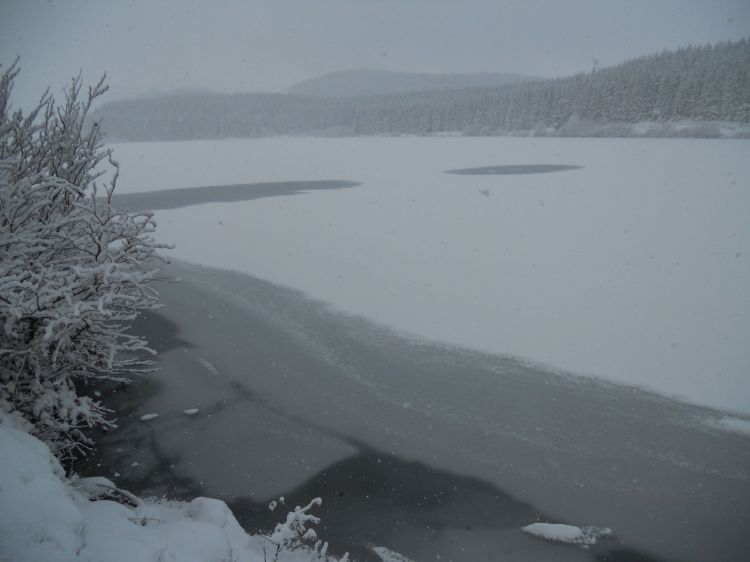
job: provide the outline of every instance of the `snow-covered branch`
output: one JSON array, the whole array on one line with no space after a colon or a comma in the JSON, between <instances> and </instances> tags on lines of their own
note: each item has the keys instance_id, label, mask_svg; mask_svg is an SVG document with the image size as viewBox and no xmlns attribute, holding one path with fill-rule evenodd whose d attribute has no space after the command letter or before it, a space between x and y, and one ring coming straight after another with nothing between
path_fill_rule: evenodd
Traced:
<instances>
[{"instance_id":1,"label":"snow-covered branch","mask_svg":"<svg viewBox=\"0 0 750 562\"><path fill-rule=\"evenodd\" d=\"M35 433L46 440L59 455L65 457L92 445L84 430L99 425L108 425L107 412L97 401L77 394L76 381L91 378L125 380L130 373L148 371L151 364L141 359L143 352L150 352L144 339L127 331L127 324L143 310L158 308L158 296L152 285L156 272L154 265L160 245L152 238L156 225L151 215L120 213L109 204L116 185L118 167L110 151L103 148L98 124L87 125L86 118L94 100L107 91L103 76L81 101L81 77L75 77L65 91L65 102L58 106L47 92L28 115L10 109L9 99L14 77L18 74L17 61L0 78L0 406L19 412L35 425ZM98 179L106 162L114 168L113 178L102 188L107 197L98 198Z\"/></svg>"}]
</instances>

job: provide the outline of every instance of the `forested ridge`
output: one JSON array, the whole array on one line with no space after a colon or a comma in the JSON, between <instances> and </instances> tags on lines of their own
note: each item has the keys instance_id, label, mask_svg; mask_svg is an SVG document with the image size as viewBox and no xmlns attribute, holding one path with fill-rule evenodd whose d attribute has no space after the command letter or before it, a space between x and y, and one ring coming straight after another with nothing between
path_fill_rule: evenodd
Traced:
<instances>
[{"instance_id":1,"label":"forested ridge","mask_svg":"<svg viewBox=\"0 0 750 562\"><path fill-rule=\"evenodd\" d=\"M352 69L329 73L299 82L289 87L286 91L294 94L330 97L354 97L397 94L411 92L421 92L454 89L477 88L494 88L516 83L538 81L543 78L525 75L481 72L477 73L415 73L368 69Z\"/></svg>"},{"instance_id":2,"label":"forested ridge","mask_svg":"<svg viewBox=\"0 0 750 562\"><path fill-rule=\"evenodd\" d=\"M109 138L121 140L167 140L265 136L285 134L376 135L426 135L450 132L479 135L525 134L626 136L634 133L633 124L647 122L665 125L687 120L699 123L724 122L750 124L750 42L747 38L739 41L688 47L642 57L614 66L568 77L489 88L462 89L362 97L322 97L279 93L167 95L145 99L115 101L99 107L95 114ZM718 130L704 126L687 129L686 136L717 136ZM668 132L673 129L663 127L655 131Z\"/></svg>"}]
</instances>

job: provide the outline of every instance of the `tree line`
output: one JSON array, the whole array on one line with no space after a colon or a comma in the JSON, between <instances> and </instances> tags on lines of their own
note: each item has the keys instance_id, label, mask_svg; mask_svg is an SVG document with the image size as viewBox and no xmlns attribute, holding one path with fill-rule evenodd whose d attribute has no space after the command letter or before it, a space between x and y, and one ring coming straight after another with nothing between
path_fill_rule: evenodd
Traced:
<instances>
[{"instance_id":1,"label":"tree line","mask_svg":"<svg viewBox=\"0 0 750 562\"><path fill-rule=\"evenodd\" d=\"M95 112L109 138L121 140L172 140L255 137L288 134L345 135L429 135L444 132L458 132L471 135L536 134L604 134L618 131L610 125L649 122L668 123L681 121L750 123L750 40L743 40L682 48L639 58L614 66L568 77L489 88L476 88L361 97L328 98L280 93L166 95L154 98L116 101L104 105Z\"/></svg>"}]
</instances>

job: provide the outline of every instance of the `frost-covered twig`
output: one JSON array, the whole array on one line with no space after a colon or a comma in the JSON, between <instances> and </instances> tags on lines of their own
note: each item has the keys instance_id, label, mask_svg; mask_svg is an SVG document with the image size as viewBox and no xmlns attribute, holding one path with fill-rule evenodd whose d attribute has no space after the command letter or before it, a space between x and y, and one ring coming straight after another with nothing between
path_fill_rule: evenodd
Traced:
<instances>
[{"instance_id":1,"label":"frost-covered twig","mask_svg":"<svg viewBox=\"0 0 750 562\"><path fill-rule=\"evenodd\" d=\"M321 561L330 560L327 554L328 550L328 542L319 540L315 530L309 527L312 524L320 524L320 518L311 514L310 509L322 505L322 498L315 498L304 507L298 506L287 514L286 521L276 525L273 533L269 536L264 536L265 540L274 545L273 557L270 562L278 562L283 553L306 548L310 554L310 561ZM278 501L273 501L269 504L269 508L272 512L278 505L284 503L283 497ZM348 561L348 552L338 561L343 562ZM264 545L264 560L267 554Z\"/></svg>"}]
</instances>

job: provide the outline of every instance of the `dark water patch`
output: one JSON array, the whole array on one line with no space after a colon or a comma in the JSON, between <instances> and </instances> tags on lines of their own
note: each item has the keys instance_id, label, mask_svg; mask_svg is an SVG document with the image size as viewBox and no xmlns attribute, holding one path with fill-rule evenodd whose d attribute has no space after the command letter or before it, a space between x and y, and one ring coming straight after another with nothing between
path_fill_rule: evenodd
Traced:
<instances>
[{"instance_id":1,"label":"dark water patch","mask_svg":"<svg viewBox=\"0 0 750 562\"><path fill-rule=\"evenodd\" d=\"M195 417L176 413L166 414L145 423L139 419L144 412L143 405L150 398L162 393L166 388L157 375L139 378L130 384L113 386L107 383L98 386L102 390L103 404L117 412L117 428L106 430L97 430L94 435L97 445L96 450L78 458L70 468L80 476L104 476L114 481L117 486L144 498L157 497L186 501L203 496L216 497L199 479L178 470L184 462L190 462L183 453L165 449L163 436L176 433L189 432L196 421ZM199 416L216 416L226 405L221 403L209 408L201 409Z\"/></svg>"},{"instance_id":2,"label":"dark water patch","mask_svg":"<svg viewBox=\"0 0 750 562\"><path fill-rule=\"evenodd\" d=\"M194 205L210 203L222 203L246 201L267 197L286 196L300 194L308 191L319 190L332 190L350 188L362 185L358 182L341 180L321 180L317 181L295 181L224 185L162 190L139 193L117 194L113 197L113 204L116 208L128 210L134 212L173 209Z\"/></svg>"},{"instance_id":3,"label":"dark water patch","mask_svg":"<svg viewBox=\"0 0 750 562\"><path fill-rule=\"evenodd\" d=\"M468 168L451 170L446 171L445 173L460 175L519 175L549 173L579 169L583 166L571 165L543 164L528 164L524 165L503 165L483 167Z\"/></svg>"},{"instance_id":4,"label":"dark water patch","mask_svg":"<svg viewBox=\"0 0 750 562\"><path fill-rule=\"evenodd\" d=\"M625 548L618 547L598 553L595 558L596 562L664 562L664 559L655 556Z\"/></svg>"},{"instance_id":5,"label":"dark water patch","mask_svg":"<svg viewBox=\"0 0 750 562\"><path fill-rule=\"evenodd\" d=\"M158 353L162 353L176 349L195 347L191 343L185 340L178 335L178 329L177 325L162 314L152 311L143 311L130 325L129 331L145 338L149 346Z\"/></svg>"},{"instance_id":6,"label":"dark water patch","mask_svg":"<svg viewBox=\"0 0 750 562\"><path fill-rule=\"evenodd\" d=\"M622 545L616 536L604 537L599 544L583 549L578 546L547 541L525 534L521 528L533 522L556 520L488 482L438 469L424 463L405 459L357 442L360 452L321 471L299 486L284 494L285 503L271 512L267 504L244 496L228 502L243 527L254 532L267 532L290 510L299 505L305 505L315 497L323 497L323 504L313 511L322 521L317 530L320 537L330 543L333 554L341 555L347 550L355 561L380 561L370 547L384 546L413 560L446 560L450 561L511 559L573 561L629 561L656 562L660 559Z\"/></svg>"},{"instance_id":7,"label":"dark water patch","mask_svg":"<svg viewBox=\"0 0 750 562\"><path fill-rule=\"evenodd\" d=\"M314 527L321 539L330 542L329 553L340 556L347 551L354 562L380 562L372 546L385 546L414 560L441 559L451 561L507 559L572 561L658 562L662 560L624 546L613 536L588 549L538 539L524 533L520 528L532 522L555 520L530 505L482 480L445 471L357 443L360 452L311 476L307 481L283 494L286 501L272 512L267 503L248 496L223 497L244 529L254 534L270 535L276 524L285 521L287 512L318 497L323 497L323 504L312 511L322 522ZM165 429L157 424L144 424L129 416L129 421L118 429L119 435L104 436L103 453L98 456L99 463L79 466L81 475L102 475L102 466L128 466L135 457L142 461L140 466L110 477L121 487L143 497L165 497L187 501L211 494L198 478L187 476L177 468L183 460L179 455L166 453L159 445L158 432ZM142 396L160 388L158 381L143 379L115 397L124 412L135 403L126 396Z\"/></svg>"},{"instance_id":8,"label":"dark water patch","mask_svg":"<svg viewBox=\"0 0 750 562\"><path fill-rule=\"evenodd\" d=\"M437 534L451 526L466 532L481 527L519 527L537 520L539 514L531 507L479 480L450 474L422 464L364 447L360 453L334 464L315 475L303 484L285 494L285 505L270 513L267 503L258 503L248 498L239 498L229 504L242 526L255 532L270 529L285 512L297 505L304 505L317 495L323 498L323 503L314 513L322 518L318 536L330 542L336 553L349 552L353 559L363 561L380 560L368 546L385 546L415 560L435 559L426 555ZM444 551L444 559L452 558Z\"/></svg>"},{"instance_id":9,"label":"dark water patch","mask_svg":"<svg viewBox=\"0 0 750 562\"><path fill-rule=\"evenodd\" d=\"M164 430L165 419L160 418L148 423L141 422L140 416L144 414L143 405L152 398L164 392L165 383L159 379L159 372L134 376L129 383L104 381L92 384L83 392L90 395L96 391L101 397L101 403L114 412L116 428L95 430L91 435L98 446L95 450L76 459L71 467L80 476L105 476L115 481L117 485L138 495L151 496L167 495L175 499L188 499L201 495L201 487L191 479L178 476L173 469L180 459L166 455L159 445L158 434ZM144 311L131 323L129 331L146 337L150 347L160 354L170 351L190 349L194 345L178 336L178 326L162 314L151 311ZM144 359L150 359L149 355L144 354Z\"/></svg>"}]
</instances>

